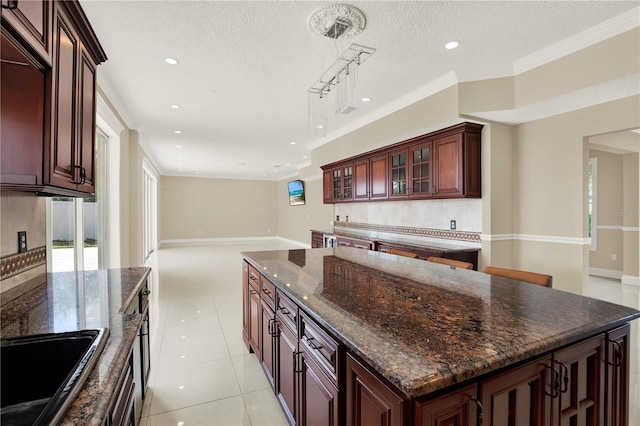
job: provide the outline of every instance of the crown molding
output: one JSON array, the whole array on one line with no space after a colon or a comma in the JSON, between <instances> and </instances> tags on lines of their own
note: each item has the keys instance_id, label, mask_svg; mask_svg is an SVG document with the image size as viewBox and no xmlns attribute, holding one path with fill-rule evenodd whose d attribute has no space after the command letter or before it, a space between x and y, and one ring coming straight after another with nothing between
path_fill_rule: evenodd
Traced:
<instances>
[{"instance_id":1,"label":"crown molding","mask_svg":"<svg viewBox=\"0 0 640 426\"><path fill-rule=\"evenodd\" d=\"M640 6L608 20L568 38L522 58L513 62L513 75L517 75L538 67L573 53L610 38L640 26Z\"/></svg>"}]
</instances>

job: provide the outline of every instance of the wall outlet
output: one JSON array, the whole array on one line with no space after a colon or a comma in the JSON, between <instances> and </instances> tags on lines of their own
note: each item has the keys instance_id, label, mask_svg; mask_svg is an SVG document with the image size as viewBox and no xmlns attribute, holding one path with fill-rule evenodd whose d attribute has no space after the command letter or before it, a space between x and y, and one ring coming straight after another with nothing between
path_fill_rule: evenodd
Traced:
<instances>
[{"instance_id":1,"label":"wall outlet","mask_svg":"<svg viewBox=\"0 0 640 426\"><path fill-rule=\"evenodd\" d=\"M450 220L450 229L452 230L456 230L456 229L457 223L456 225L456 220Z\"/></svg>"},{"instance_id":2,"label":"wall outlet","mask_svg":"<svg viewBox=\"0 0 640 426\"><path fill-rule=\"evenodd\" d=\"M27 245L27 232L25 231L19 231L18 234L18 253L22 253L27 251L28 250Z\"/></svg>"},{"instance_id":3,"label":"wall outlet","mask_svg":"<svg viewBox=\"0 0 640 426\"><path fill-rule=\"evenodd\" d=\"M349 217L347 214L345 217L345 221L348 222L349 222Z\"/></svg>"},{"instance_id":4,"label":"wall outlet","mask_svg":"<svg viewBox=\"0 0 640 426\"><path fill-rule=\"evenodd\" d=\"M617 259L617 255L616 254L612 254L611 256L611 260L614 261L618 260Z\"/></svg>"}]
</instances>

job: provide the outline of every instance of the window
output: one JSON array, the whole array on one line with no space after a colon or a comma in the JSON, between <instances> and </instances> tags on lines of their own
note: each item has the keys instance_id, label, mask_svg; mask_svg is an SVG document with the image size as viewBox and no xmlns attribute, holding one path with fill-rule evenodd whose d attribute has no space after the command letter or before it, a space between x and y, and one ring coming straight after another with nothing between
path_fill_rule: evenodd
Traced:
<instances>
[{"instance_id":1,"label":"window","mask_svg":"<svg viewBox=\"0 0 640 426\"><path fill-rule=\"evenodd\" d=\"M107 224L104 200L107 192L106 167L107 137L102 132L98 131L96 137L96 196L89 198L76 198L60 197L48 198L46 206L47 214L47 247L48 271L55 272L82 270L93 270L107 267L107 258L106 241Z\"/></svg>"},{"instance_id":2,"label":"window","mask_svg":"<svg viewBox=\"0 0 640 426\"><path fill-rule=\"evenodd\" d=\"M597 251L597 158L589 158L588 179L588 234L591 239L590 251Z\"/></svg>"}]
</instances>

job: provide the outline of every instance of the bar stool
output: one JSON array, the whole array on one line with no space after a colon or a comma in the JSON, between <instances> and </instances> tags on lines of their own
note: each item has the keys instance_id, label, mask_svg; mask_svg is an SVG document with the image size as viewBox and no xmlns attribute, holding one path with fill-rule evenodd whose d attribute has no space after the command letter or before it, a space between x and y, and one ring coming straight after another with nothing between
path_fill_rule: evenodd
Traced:
<instances>
[{"instance_id":1,"label":"bar stool","mask_svg":"<svg viewBox=\"0 0 640 426\"><path fill-rule=\"evenodd\" d=\"M512 269L489 266L486 266L482 272L489 274L513 279L547 287L552 287L552 276L533 272Z\"/></svg>"},{"instance_id":2,"label":"bar stool","mask_svg":"<svg viewBox=\"0 0 640 426\"><path fill-rule=\"evenodd\" d=\"M426 261L443 264L463 269L469 269L469 270L473 269L473 264L471 263L458 260L439 257L428 257Z\"/></svg>"}]
</instances>

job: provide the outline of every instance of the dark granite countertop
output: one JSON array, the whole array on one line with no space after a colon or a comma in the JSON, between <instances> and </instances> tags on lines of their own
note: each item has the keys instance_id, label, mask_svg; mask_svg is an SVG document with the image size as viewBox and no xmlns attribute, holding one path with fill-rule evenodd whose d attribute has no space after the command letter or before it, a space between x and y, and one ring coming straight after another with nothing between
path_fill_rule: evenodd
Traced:
<instances>
[{"instance_id":1,"label":"dark granite countertop","mask_svg":"<svg viewBox=\"0 0 640 426\"><path fill-rule=\"evenodd\" d=\"M109 336L101 356L61 424L66 425L89 424L102 425L107 415L108 406L142 321L142 315L126 313L149 273L150 268L134 268L76 272L62 272L45 274L0 294L0 332L2 337L12 337L45 333L52 333L97 328L109 328Z\"/></svg>"},{"instance_id":2,"label":"dark granite countertop","mask_svg":"<svg viewBox=\"0 0 640 426\"><path fill-rule=\"evenodd\" d=\"M424 261L377 252L351 248L329 248L323 249L246 252L243 256L301 306L304 310L409 397L421 396L554 350L626 323L640 316L640 312L633 309L557 290Z\"/></svg>"},{"instance_id":3,"label":"dark granite countertop","mask_svg":"<svg viewBox=\"0 0 640 426\"><path fill-rule=\"evenodd\" d=\"M413 239L397 239L393 240L376 237L367 236L357 232L351 232L342 230L338 231L327 230L323 231L312 229L312 231L320 232L326 235L333 235L337 237L344 237L372 243L384 243L394 245L415 247L436 252L446 253L457 252L475 252L480 251L480 247L474 247L460 244L439 242L430 241L426 242Z\"/></svg>"}]
</instances>

